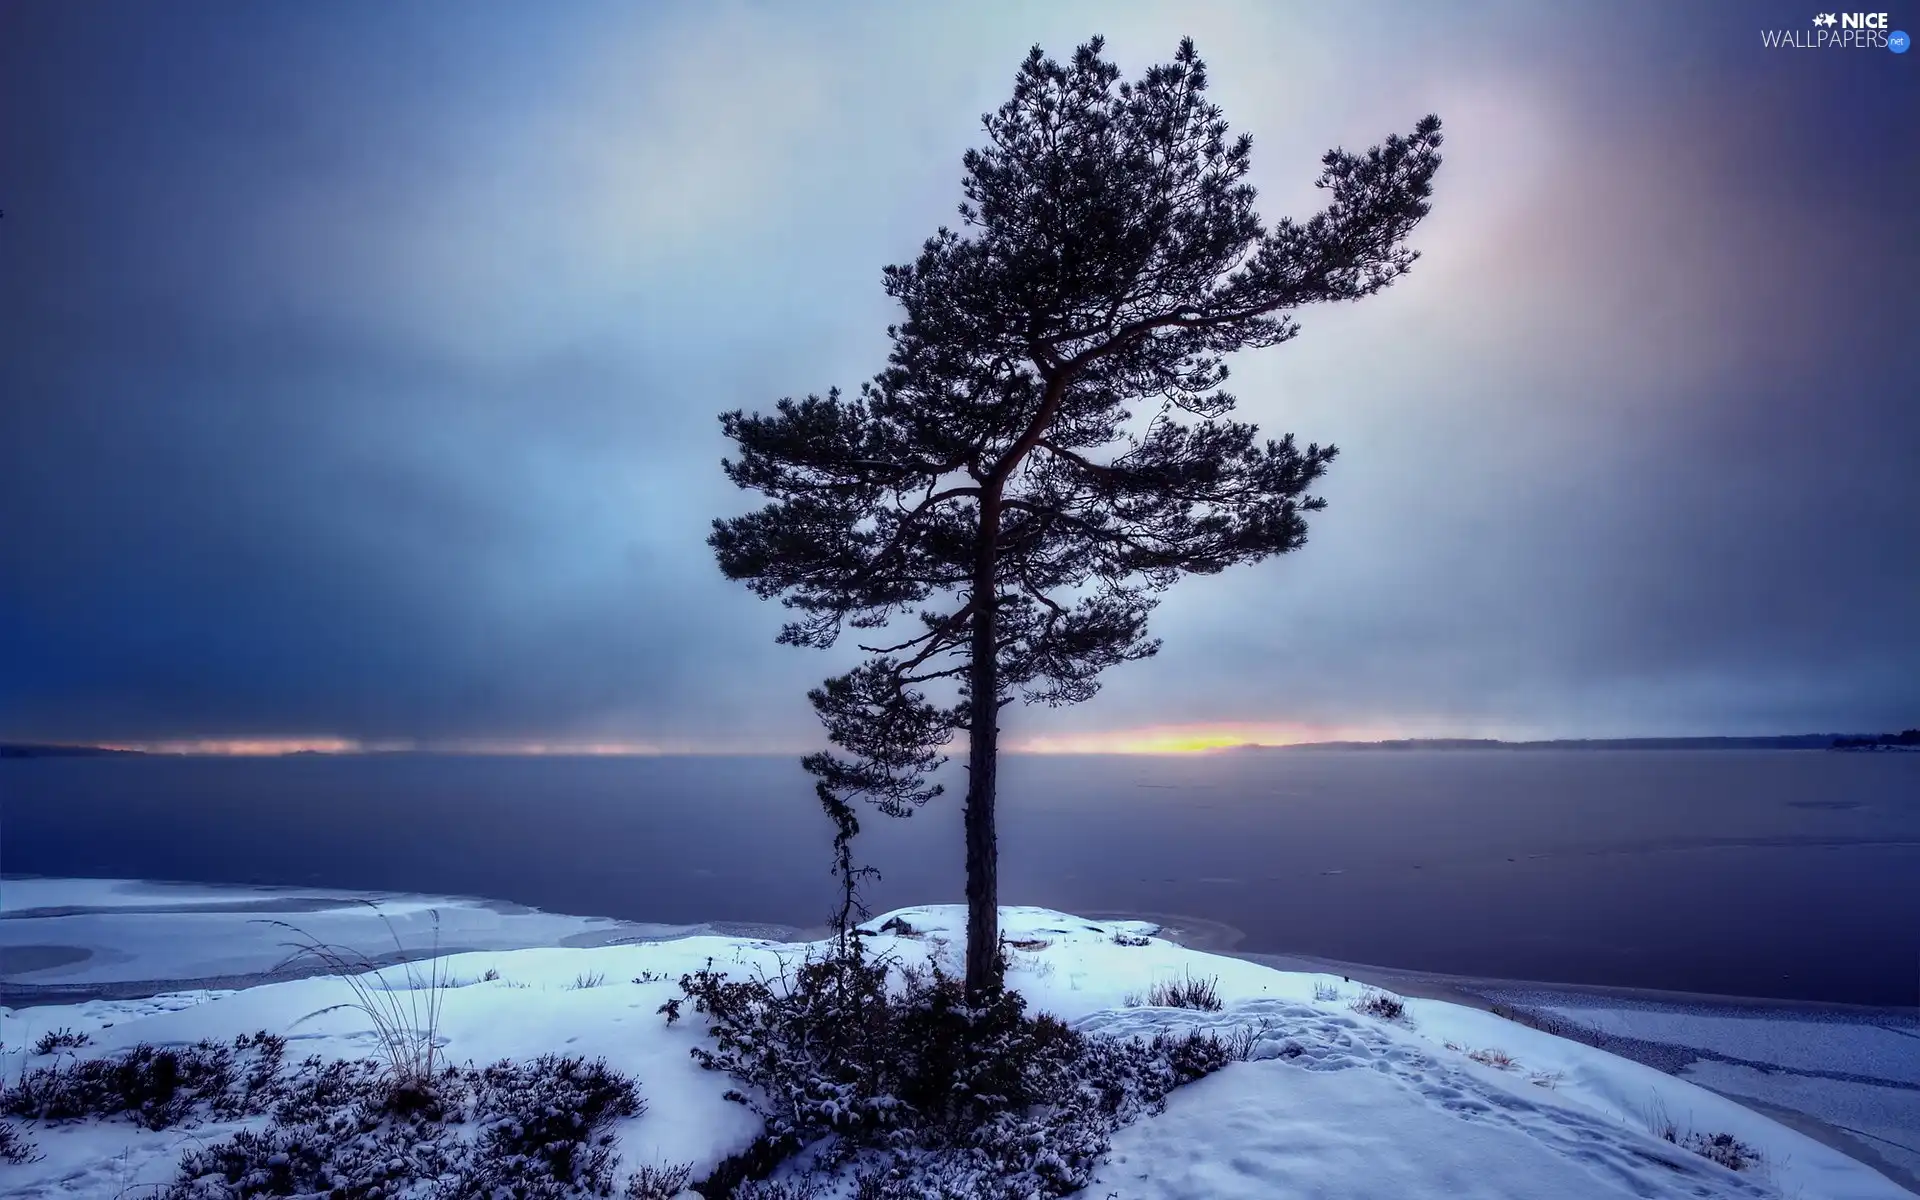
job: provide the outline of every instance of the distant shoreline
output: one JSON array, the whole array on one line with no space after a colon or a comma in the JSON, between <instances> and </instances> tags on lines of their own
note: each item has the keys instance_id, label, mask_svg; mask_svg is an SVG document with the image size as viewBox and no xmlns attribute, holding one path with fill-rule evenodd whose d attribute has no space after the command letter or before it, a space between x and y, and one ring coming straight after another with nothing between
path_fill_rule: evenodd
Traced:
<instances>
[{"instance_id":1,"label":"distant shoreline","mask_svg":"<svg viewBox=\"0 0 1920 1200\"><path fill-rule=\"evenodd\" d=\"M1190 751L1167 751L1166 757L1251 752L1344 751L1618 751L1778 750L1833 751L1920 751L1920 729L1896 734L1803 734L1799 735L1608 738L1572 738L1516 741L1470 738L1424 738L1294 743L1248 743ZM611 755L599 752L519 754L449 749L294 750L281 753L232 754L207 751L146 750L92 745L0 742L0 760L58 758L260 758L527 757L560 758L587 757L700 758L787 757L785 753L721 754L699 753L643 753ZM1087 757L1155 757L1160 755L1132 752L1086 752ZM1043 752L1006 750L1008 756L1070 757Z\"/></svg>"},{"instance_id":2,"label":"distant shoreline","mask_svg":"<svg viewBox=\"0 0 1920 1200\"><path fill-rule=\"evenodd\" d=\"M1911 732L1895 735L1821 734L1744 737L1669 737L1508 741L1497 739L1398 739L1374 741L1334 741L1275 745L1252 743L1231 749L1243 751L1367 750L1711 750L1739 749L1756 750L1827 750L1920 749L1920 739L1912 739Z\"/></svg>"},{"instance_id":3,"label":"distant shoreline","mask_svg":"<svg viewBox=\"0 0 1920 1200\"><path fill-rule=\"evenodd\" d=\"M0 759L15 758L86 757L122 757L145 756L143 751L118 749L94 746L43 744L0 743Z\"/></svg>"}]
</instances>

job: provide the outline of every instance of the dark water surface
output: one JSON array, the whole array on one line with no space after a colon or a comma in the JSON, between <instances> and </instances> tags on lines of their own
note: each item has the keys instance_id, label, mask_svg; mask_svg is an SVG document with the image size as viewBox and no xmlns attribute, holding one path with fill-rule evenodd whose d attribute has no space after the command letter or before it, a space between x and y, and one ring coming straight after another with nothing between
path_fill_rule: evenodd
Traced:
<instances>
[{"instance_id":1,"label":"dark water surface","mask_svg":"<svg viewBox=\"0 0 1920 1200\"><path fill-rule=\"evenodd\" d=\"M1466 975L1880 1005L1920 1005L1920 755L1771 751L1540 751L1245 752L1183 757L1012 757L1001 763L1002 901L1102 913L1173 914L1224 923L1245 934L1235 948ZM0 761L0 872L453 893L501 898L560 912L663 922L747 921L818 925L830 909L829 828L793 759L383 757L51 759ZM958 772L950 793L907 822L868 814L860 852L885 875L870 891L874 908L961 898Z\"/></svg>"}]
</instances>

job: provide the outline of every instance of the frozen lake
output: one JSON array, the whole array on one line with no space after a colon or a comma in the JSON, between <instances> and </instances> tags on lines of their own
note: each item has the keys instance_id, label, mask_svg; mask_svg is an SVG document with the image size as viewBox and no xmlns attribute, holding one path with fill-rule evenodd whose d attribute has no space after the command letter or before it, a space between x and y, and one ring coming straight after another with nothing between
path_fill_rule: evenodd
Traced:
<instances>
[{"instance_id":1,"label":"frozen lake","mask_svg":"<svg viewBox=\"0 0 1920 1200\"><path fill-rule=\"evenodd\" d=\"M1920 1005L1920 755L1771 751L1245 751L1192 757L1012 757L1002 763L1001 833L1003 902L1159 919L1223 950L1295 954L1459 975L1890 1006ZM815 927L830 911L829 828L793 758L391 758L37 759L0 761L0 869L12 873L311 886L496 897L557 912L666 923L756 922ZM860 853L885 873L870 893L875 909L961 897L958 771L950 794L908 822L868 815Z\"/></svg>"}]
</instances>

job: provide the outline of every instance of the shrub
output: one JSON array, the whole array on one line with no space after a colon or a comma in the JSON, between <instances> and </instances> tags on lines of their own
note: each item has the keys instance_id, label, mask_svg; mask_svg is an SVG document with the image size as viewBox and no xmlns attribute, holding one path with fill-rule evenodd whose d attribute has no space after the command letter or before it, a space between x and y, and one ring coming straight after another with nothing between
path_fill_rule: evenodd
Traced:
<instances>
[{"instance_id":1,"label":"shrub","mask_svg":"<svg viewBox=\"0 0 1920 1200\"><path fill-rule=\"evenodd\" d=\"M1517 1066L1516 1061L1505 1051L1495 1048L1487 1048L1470 1052L1468 1056L1471 1060L1497 1069L1508 1070Z\"/></svg>"},{"instance_id":2,"label":"shrub","mask_svg":"<svg viewBox=\"0 0 1920 1200\"><path fill-rule=\"evenodd\" d=\"M115 1057L36 1068L0 1093L0 1111L29 1120L52 1122L125 1116L149 1130L265 1116L265 1122L212 1145L197 1145L182 1154L174 1182L157 1190L158 1200L227 1200L268 1195L397 1196L431 1184L434 1195L463 1198L510 1195L519 1200L547 1200L613 1193L616 1162L609 1123L645 1109L634 1084L599 1061L548 1055L530 1062L443 1069L417 1089L396 1089L387 1062L308 1059L290 1070L284 1064L285 1040L263 1033L180 1048L138 1046ZM0 1161L31 1162L35 1148L15 1124L0 1120ZM453 1126L469 1126L472 1136L452 1136Z\"/></svg>"},{"instance_id":3,"label":"shrub","mask_svg":"<svg viewBox=\"0 0 1920 1200\"><path fill-rule=\"evenodd\" d=\"M578 974L568 990L584 990L597 988L605 984L606 977L603 971L596 973L582 973Z\"/></svg>"},{"instance_id":4,"label":"shrub","mask_svg":"<svg viewBox=\"0 0 1920 1200\"><path fill-rule=\"evenodd\" d=\"M1405 1004L1400 997L1375 989L1369 988L1349 1005L1353 1011L1387 1021L1400 1021L1406 1018Z\"/></svg>"},{"instance_id":5,"label":"shrub","mask_svg":"<svg viewBox=\"0 0 1920 1200\"><path fill-rule=\"evenodd\" d=\"M82 1032L75 1032L69 1027L44 1033L34 1046L33 1053L38 1056L47 1056L63 1050L76 1050L92 1043L90 1036Z\"/></svg>"},{"instance_id":6,"label":"shrub","mask_svg":"<svg viewBox=\"0 0 1920 1200\"><path fill-rule=\"evenodd\" d=\"M270 1085L280 1066L285 1040L263 1033L237 1037L231 1046L204 1041L190 1047L161 1049L143 1043L116 1057L72 1062L29 1070L12 1086L0 1091L0 1113L47 1123L126 1115L143 1128L157 1130L181 1123L202 1106L219 1119L232 1119L258 1111L257 1099Z\"/></svg>"},{"instance_id":7,"label":"shrub","mask_svg":"<svg viewBox=\"0 0 1920 1200\"><path fill-rule=\"evenodd\" d=\"M1706 1134L1691 1132L1680 1143L1686 1148L1726 1168L1738 1172L1757 1166L1762 1157L1759 1151L1728 1133Z\"/></svg>"},{"instance_id":8,"label":"shrub","mask_svg":"<svg viewBox=\"0 0 1920 1200\"><path fill-rule=\"evenodd\" d=\"M386 1107L393 1091L380 1087L384 1074L381 1064L372 1060L323 1061L315 1056L301 1064L290 1082L277 1090L270 1112L274 1121L282 1125L317 1124L332 1115L367 1105L367 1097L380 1097L375 1110ZM443 1082L440 1092L445 1095L448 1091Z\"/></svg>"},{"instance_id":9,"label":"shrub","mask_svg":"<svg viewBox=\"0 0 1920 1200\"><path fill-rule=\"evenodd\" d=\"M1644 1125L1654 1136L1688 1150L1736 1172L1759 1166L1763 1157L1758 1150L1729 1133L1706 1134L1682 1127L1668 1112L1663 1101L1655 1094L1643 1115Z\"/></svg>"},{"instance_id":10,"label":"shrub","mask_svg":"<svg viewBox=\"0 0 1920 1200\"><path fill-rule=\"evenodd\" d=\"M733 1192L734 1200L819 1200L820 1192L818 1184L806 1179L783 1181L749 1181Z\"/></svg>"},{"instance_id":11,"label":"shrub","mask_svg":"<svg viewBox=\"0 0 1920 1200\"><path fill-rule=\"evenodd\" d=\"M39 1161L42 1157L34 1143L22 1133L16 1125L7 1121L0 1121L0 1162L18 1165Z\"/></svg>"},{"instance_id":12,"label":"shrub","mask_svg":"<svg viewBox=\"0 0 1920 1200\"><path fill-rule=\"evenodd\" d=\"M1147 1004L1156 1007L1173 1007L1217 1012L1223 1007L1217 992L1218 976L1196 979L1189 974L1180 981L1162 981L1153 985L1147 994Z\"/></svg>"},{"instance_id":13,"label":"shrub","mask_svg":"<svg viewBox=\"0 0 1920 1200\"><path fill-rule=\"evenodd\" d=\"M1247 1061L1251 1059L1253 1052L1276 1027L1277 1023L1270 1018L1264 1018L1254 1025L1240 1025L1222 1039L1222 1046L1232 1061ZM1297 1054L1300 1048L1289 1042L1289 1047Z\"/></svg>"},{"instance_id":14,"label":"shrub","mask_svg":"<svg viewBox=\"0 0 1920 1200\"><path fill-rule=\"evenodd\" d=\"M1338 986L1322 981L1315 981L1313 992L1314 1000L1323 1002L1336 1001L1341 998L1342 993Z\"/></svg>"},{"instance_id":15,"label":"shrub","mask_svg":"<svg viewBox=\"0 0 1920 1200\"><path fill-rule=\"evenodd\" d=\"M610 1189L614 1157L611 1137L594 1137L615 1119L640 1115L644 1108L634 1084L602 1062L548 1055L527 1064L503 1062L481 1070L473 1081L475 1095L469 1118L483 1127L478 1160L484 1177L516 1182L523 1177L549 1180L554 1185L578 1185L601 1194Z\"/></svg>"},{"instance_id":16,"label":"shrub","mask_svg":"<svg viewBox=\"0 0 1920 1200\"><path fill-rule=\"evenodd\" d=\"M824 955L810 957L772 976L733 980L708 967L681 979L682 991L709 1020L712 1046L692 1050L702 1067L731 1074L743 1086L727 1095L761 1115L767 1131L755 1148L720 1168L703 1186L713 1195L754 1195L732 1189L766 1174L805 1144L821 1143L823 1167L877 1156L883 1166L864 1175L861 1194L883 1198L1060 1196L1087 1184L1114 1128L1160 1106L1171 1089L1216 1070L1231 1059L1228 1046L1210 1034L1162 1035L1149 1040L1088 1038L1048 1015L1029 1015L1019 994L1000 988L970 1004L959 983L936 968L897 972L889 962L865 955L858 937Z\"/></svg>"},{"instance_id":17,"label":"shrub","mask_svg":"<svg viewBox=\"0 0 1920 1200\"><path fill-rule=\"evenodd\" d=\"M264 1195L321 1195L369 1197L409 1194L421 1183L433 1184L433 1194L454 1197L514 1196L517 1200L557 1200L583 1195L612 1195L616 1161L607 1125L618 1117L639 1115L645 1108L632 1082L599 1062L547 1055L527 1064L504 1062L485 1068L446 1068L433 1082L431 1107L396 1109L381 1063L324 1064L311 1058L277 1087L273 1124L184 1152L173 1182L160 1190L159 1200L221 1200ZM474 1125L476 1136L453 1137L452 1126Z\"/></svg>"},{"instance_id":18,"label":"shrub","mask_svg":"<svg viewBox=\"0 0 1920 1200\"><path fill-rule=\"evenodd\" d=\"M629 1178L624 1191L627 1200L670 1200L689 1187L693 1179L692 1165L656 1166L649 1164L641 1167Z\"/></svg>"}]
</instances>

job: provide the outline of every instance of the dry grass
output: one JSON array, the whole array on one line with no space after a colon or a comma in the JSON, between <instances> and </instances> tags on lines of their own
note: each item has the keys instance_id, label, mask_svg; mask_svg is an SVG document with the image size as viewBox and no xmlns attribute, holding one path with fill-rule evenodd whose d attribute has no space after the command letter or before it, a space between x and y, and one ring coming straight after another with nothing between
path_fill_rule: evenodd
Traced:
<instances>
[{"instance_id":1,"label":"dry grass","mask_svg":"<svg viewBox=\"0 0 1920 1200\"><path fill-rule=\"evenodd\" d=\"M689 1188L693 1180L693 1169L691 1165L657 1166L649 1164L641 1167L628 1180L624 1193L627 1200L670 1200Z\"/></svg>"},{"instance_id":2,"label":"dry grass","mask_svg":"<svg viewBox=\"0 0 1920 1200\"><path fill-rule=\"evenodd\" d=\"M36 1042L32 1052L37 1056L48 1056L64 1051L76 1050L91 1044L91 1037L84 1033L73 1031L69 1026L44 1033Z\"/></svg>"},{"instance_id":3,"label":"dry grass","mask_svg":"<svg viewBox=\"0 0 1920 1200\"><path fill-rule=\"evenodd\" d=\"M1490 1067L1503 1070L1511 1070L1517 1066L1516 1060L1506 1052L1497 1048L1487 1048L1472 1051L1467 1055L1471 1060Z\"/></svg>"},{"instance_id":4,"label":"dry grass","mask_svg":"<svg viewBox=\"0 0 1920 1200\"><path fill-rule=\"evenodd\" d=\"M44 1157L33 1142L12 1122L0 1120L0 1163L19 1165L40 1161Z\"/></svg>"},{"instance_id":5,"label":"dry grass","mask_svg":"<svg viewBox=\"0 0 1920 1200\"><path fill-rule=\"evenodd\" d=\"M1758 1150L1728 1133L1704 1134L1691 1131L1680 1144L1693 1152L1735 1172L1743 1172L1760 1166L1762 1157Z\"/></svg>"},{"instance_id":6,"label":"dry grass","mask_svg":"<svg viewBox=\"0 0 1920 1200\"><path fill-rule=\"evenodd\" d=\"M293 1023L297 1025L324 1014L349 1009L361 1012L372 1024L394 1089L421 1092L429 1090L437 1067L439 1019L445 991L450 985L439 943L440 918L437 910L430 910L434 941L423 974L416 959L402 963L405 987L396 986L369 957L350 948L324 943L290 923L276 920L264 922L294 934L288 964L309 957L350 987L353 999L310 1012ZM361 901L381 918L399 955L406 951L391 921L373 901Z\"/></svg>"},{"instance_id":7,"label":"dry grass","mask_svg":"<svg viewBox=\"0 0 1920 1200\"><path fill-rule=\"evenodd\" d=\"M1763 1168L1764 1160L1760 1151L1729 1133L1704 1133L1682 1125L1669 1114L1663 1102L1656 1094L1643 1114L1644 1125L1656 1137L1690 1151L1736 1173Z\"/></svg>"},{"instance_id":8,"label":"dry grass","mask_svg":"<svg viewBox=\"0 0 1920 1200\"><path fill-rule=\"evenodd\" d=\"M1385 1021L1400 1021L1408 1019L1404 1001L1393 994L1367 987L1349 1006L1353 1011Z\"/></svg>"},{"instance_id":9,"label":"dry grass","mask_svg":"<svg viewBox=\"0 0 1920 1200\"><path fill-rule=\"evenodd\" d=\"M1249 1061L1253 1052L1277 1027L1277 1023L1269 1018L1264 1018L1253 1025L1241 1025L1219 1039L1233 1061ZM1291 1047L1297 1054L1297 1047Z\"/></svg>"},{"instance_id":10,"label":"dry grass","mask_svg":"<svg viewBox=\"0 0 1920 1200\"><path fill-rule=\"evenodd\" d=\"M1189 974L1179 981L1167 980L1154 983L1146 995L1146 1002L1149 1006L1183 1008L1218 1012L1223 1006L1218 994L1218 976L1196 979Z\"/></svg>"},{"instance_id":11,"label":"dry grass","mask_svg":"<svg viewBox=\"0 0 1920 1200\"><path fill-rule=\"evenodd\" d=\"M1643 1122L1648 1132L1663 1140L1677 1144L1680 1136L1680 1126L1669 1114L1663 1101L1655 1094L1643 1114Z\"/></svg>"}]
</instances>

